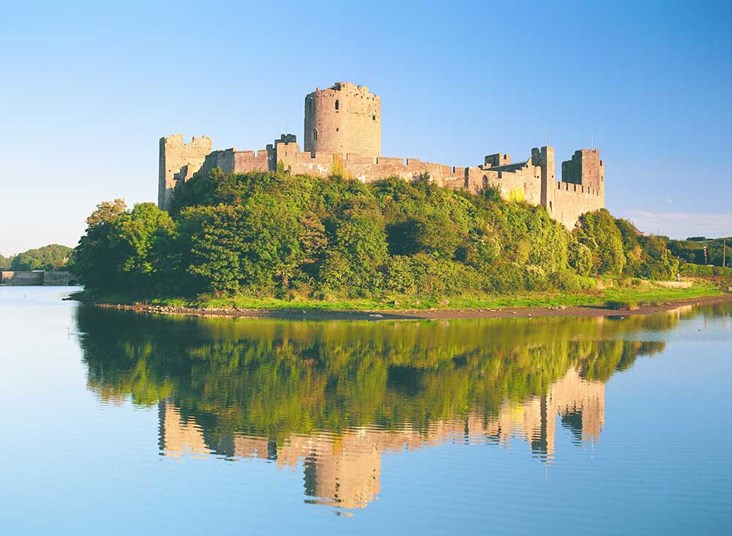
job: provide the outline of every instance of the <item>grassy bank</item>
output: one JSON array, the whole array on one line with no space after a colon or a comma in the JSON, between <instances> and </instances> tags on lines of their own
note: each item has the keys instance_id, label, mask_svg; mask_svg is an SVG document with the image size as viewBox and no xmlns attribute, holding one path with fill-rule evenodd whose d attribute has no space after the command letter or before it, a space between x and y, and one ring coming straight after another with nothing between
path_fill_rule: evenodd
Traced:
<instances>
[{"instance_id":1,"label":"grassy bank","mask_svg":"<svg viewBox=\"0 0 732 536\"><path fill-rule=\"evenodd\" d=\"M442 297L422 297L391 295L385 296L381 299L341 299L319 300L296 296L291 299L262 298L244 295L227 297L200 296L193 298L163 298L146 301L145 304L172 307L187 307L199 309L293 309L343 311L381 311L441 309L486 309L528 307L604 306L617 309L633 309L639 306L656 305L682 300L721 295L722 291L716 286L703 282L695 282L690 288L669 288L647 281L633 281L627 287L611 279L599 282L604 287L578 293L568 293L559 291L524 293L508 296L482 294ZM82 294L82 301L122 304L134 304L138 300L122 295L91 296Z\"/></svg>"}]
</instances>

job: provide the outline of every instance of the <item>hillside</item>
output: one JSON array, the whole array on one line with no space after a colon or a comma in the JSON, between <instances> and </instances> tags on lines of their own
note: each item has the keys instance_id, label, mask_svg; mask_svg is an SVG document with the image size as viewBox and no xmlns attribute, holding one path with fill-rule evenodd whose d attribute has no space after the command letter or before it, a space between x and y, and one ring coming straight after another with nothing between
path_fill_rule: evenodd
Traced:
<instances>
[{"instance_id":1,"label":"hillside","mask_svg":"<svg viewBox=\"0 0 732 536\"><path fill-rule=\"evenodd\" d=\"M328 300L345 298L446 297L471 293L499 295L554 290L574 292L595 287L597 277L673 279L679 269L663 238L642 236L629 221L614 219L605 209L583 216L579 227L570 233L562 225L550 219L544 209L519 202L505 202L492 189L479 196L434 186L426 176L412 184L399 179L387 179L367 185L351 180L265 173L234 175L215 170L207 176L199 176L178 188L170 215L147 202L128 209L121 200L102 203L87 220L88 228L74 253L73 269L91 292L118 293L138 299L174 297L247 295L256 298Z\"/></svg>"}]
</instances>

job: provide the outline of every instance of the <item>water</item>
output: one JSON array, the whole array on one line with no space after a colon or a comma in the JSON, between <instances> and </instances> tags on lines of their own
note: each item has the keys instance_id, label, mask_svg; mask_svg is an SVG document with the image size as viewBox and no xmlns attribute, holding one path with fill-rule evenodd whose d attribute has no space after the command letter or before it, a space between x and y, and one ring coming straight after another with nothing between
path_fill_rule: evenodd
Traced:
<instances>
[{"instance_id":1,"label":"water","mask_svg":"<svg viewBox=\"0 0 732 536\"><path fill-rule=\"evenodd\" d=\"M732 514L732 306L683 309L654 316L607 319L527 319L420 322L325 322L166 318L84 307L60 299L69 289L0 287L0 400L4 409L0 450L0 530L4 534L277 534L281 533L392 534L504 533L519 534L730 534Z\"/></svg>"}]
</instances>

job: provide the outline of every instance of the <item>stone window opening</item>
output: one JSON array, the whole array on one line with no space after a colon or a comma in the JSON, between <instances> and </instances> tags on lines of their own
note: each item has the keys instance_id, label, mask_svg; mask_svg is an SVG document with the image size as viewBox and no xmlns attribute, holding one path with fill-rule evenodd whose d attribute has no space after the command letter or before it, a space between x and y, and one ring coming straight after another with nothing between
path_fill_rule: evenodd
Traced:
<instances>
[{"instance_id":1,"label":"stone window opening","mask_svg":"<svg viewBox=\"0 0 732 536\"><path fill-rule=\"evenodd\" d=\"M336 100L335 103L335 110L338 111L339 111L339 100Z\"/></svg>"},{"instance_id":2,"label":"stone window opening","mask_svg":"<svg viewBox=\"0 0 732 536\"><path fill-rule=\"evenodd\" d=\"M318 137L318 134L317 129L313 129L313 140L316 141L317 141Z\"/></svg>"},{"instance_id":3,"label":"stone window opening","mask_svg":"<svg viewBox=\"0 0 732 536\"><path fill-rule=\"evenodd\" d=\"M375 123L376 119L376 115L372 115L372 119Z\"/></svg>"}]
</instances>

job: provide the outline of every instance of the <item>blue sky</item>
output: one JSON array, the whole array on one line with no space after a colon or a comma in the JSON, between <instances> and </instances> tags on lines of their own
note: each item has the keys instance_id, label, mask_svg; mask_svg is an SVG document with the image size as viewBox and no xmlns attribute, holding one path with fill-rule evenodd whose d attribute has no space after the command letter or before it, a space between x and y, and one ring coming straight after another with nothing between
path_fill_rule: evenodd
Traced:
<instances>
[{"instance_id":1,"label":"blue sky","mask_svg":"<svg viewBox=\"0 0 732 536\"><path fill-rule=\"evenodd\" d=\"M306 93L342 80L367 85L382 98L383 154L457 165L478 165L486 153L509 152L515 160L526 159L532 146L544 145L545 127L560 162L594 141L606 163L606 203L612 214L633 219L644 232L681 236L732 234L732 14L729 1L495 2L349 2L327 1L260 3L232 2L0 2L3 26L0 41L0 253L7 255L53 242L74 246L85 227L84 219L100 201L123 197L129 204L156 200L158 138L174 133L212 136L216 148L259 149L287 129L302 138L303 100Z\"/></svg>"}]
</instances>

